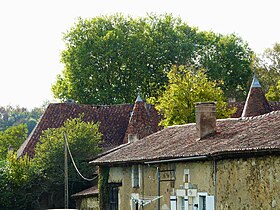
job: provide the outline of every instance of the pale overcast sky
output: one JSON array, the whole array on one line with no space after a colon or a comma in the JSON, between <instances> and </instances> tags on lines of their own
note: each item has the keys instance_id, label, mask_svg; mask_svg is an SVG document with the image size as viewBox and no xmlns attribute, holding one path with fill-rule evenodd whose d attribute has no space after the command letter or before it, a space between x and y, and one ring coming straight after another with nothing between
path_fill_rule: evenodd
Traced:
<instances>
[{"instance_id":1,"label":"pale overcast sky","mask_svg":"<svg viewBox=\"0 0 280 210\"><path fill-rule=\"evenodd\" d=\"M29 108L41 106L45 100L52 100L51 86L55 81L56 75L62 71L63 67L60 63L60 52L65 48L62 39L63 33L72 26L78 17L87 18L103 15L122 13L125 15L138 16L143 16L151 12L159 14L166 13L172 13L175 17L179 16L191 26L195 26L202 30L211 30L215 32L224 34L235 33L243 38L255 52L260 53L266 48L270 48L276 42L280 42L280 29L279 24L280 16L278 0L181 0L110 0L75 0L0 0L0 69L1 73L0 90L0 106L11 105L18 105Z\"/></svg>"}]
</instances>

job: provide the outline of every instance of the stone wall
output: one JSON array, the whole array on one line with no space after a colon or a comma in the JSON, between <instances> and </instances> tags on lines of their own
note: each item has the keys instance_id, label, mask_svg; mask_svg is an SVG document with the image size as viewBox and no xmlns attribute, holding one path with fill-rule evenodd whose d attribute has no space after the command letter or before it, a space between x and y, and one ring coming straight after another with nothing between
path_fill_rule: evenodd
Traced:
<instances>
[{"instance_id":1,"label":"stone wall","mask_svg":"<svg viewBox=\"0 0 280 210\"><path fill-rule=\"evenodd\" d=\"M99 205L98 201L98 197L86 197L88 198L84 198L80 200L78 208L80 210L99 210L99 206L97 205Z\"/></svg>"},{"instance_id":2,"label":"stone wall","mask_svg":"<svg viewBox=\"0 0 280 210\"><path fill-rule=\"evenodd\" d=\"M215 196L215 205L217 210L234 210L261 209L265 210L270 209L280 209L280 198L279 194L280 184L280 156L265 156L259 157L232 159L227 159L216 161L197 161L193 162L169 163L153 165L141 165L141 183L139 188L132 188L131 166L119 167L111 167L109 182L114 182L123 183L119 190L119 209L125 209L130 210L132 205L131 197L131 193L148 196L157 196L157 166L161 170L167 171L174 168L174 173L164 172L161 173L161 180L171 180L175 178L175 181L165 181L160 183L160 193L163 197L160 200L161 209L170 209L170 196L176 196L179 189L185 190L186 196L188 196L188 204L189 210L195 210L194 206L198 201L198 193L204 193L211 197ZM189 181L190 188L195 189L196 195L190 197L184 184ZM157 210L157 201L153 201L152 203L147 205L144 209ZM189 179L187 182L184 177L187 170L189 173Z\"/></svg>"},{"instance_id":3,"label":"stone wall","mask_svg":"<svg viewBox=\"0 0 280 210\"><path fill-rule=\"evenodd\" d=\"M217 162L217 209L225 210L232 209L236 210L259 209L280 209L280 198L279 194L280 184L280 158L277 156L267 156L255 158L226 160Z\"/></svg>"}]
</instances>

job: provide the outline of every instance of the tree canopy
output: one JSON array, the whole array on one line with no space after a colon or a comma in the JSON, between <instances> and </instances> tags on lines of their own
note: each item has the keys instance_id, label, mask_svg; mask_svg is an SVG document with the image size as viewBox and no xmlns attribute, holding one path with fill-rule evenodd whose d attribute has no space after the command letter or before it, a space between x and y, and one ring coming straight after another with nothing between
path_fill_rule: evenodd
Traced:
<instances>
[{"instance_id":1,"label":"tree canopy","mask_svg":"<svg viewBox=\"0 0 280 210\"><path fill-rule=\"evenodd\" d=\"M18 124L20 125L8 127L5 131L0 131L0 160L6 159L7 153L8 155L8 150L9 148L16 151L26 139L28 134L27 127L25 124Z\"/></svg>"},{"instance_id":2,"label":"tree canopy","mask_svg":"<svg viewBox=\"0 0 280 210\"><path fill-rule=\"evenodd\" d=\"M35 108L30 111L23 107L15 106L17 107L7 106L1 106L0 109L0 131L4 131L8 128L12 126L16 126L20 124L26 124L28 129L28 134L31 133L31 132L36 125L38 120L44 112L44 108L43 107L37 108Z\"/></svg>"},{"instance_id":3,"label":"tree canopy","mask_svg":"<svg viewBox=\"0 0 280 210\"><path fill-rule=\"evenodd\" d=\"M6 160L1 163L0 170L0 209L6 210L11 209L17 210L28 209L30 210L35 209L39 209L40 205L39 202L39 198L42 194L47 192L43 189L44 185L42 182L44 178L37 173L36 167L27 155L18 159L16 153L10 151L7 156Z\"/></svg>"},{"instance_id":4,"label":"tree canopy","mask_svg":"<svg viewBox=\"0 0 280 210\"><path fill-rule=\"evenodd\" d=\"M64 138L63 133L67 132L69 146L77 167L83 176L88 178L92 178L96 172L94 167L89 166L88 159L100 152L101 134L98 130L100 124L91 122L86 122L82 121L81 117L67 120L62 128L52 128L44 131L40 140L41 144L37 144L34 158L30 159L27 155L17 159L17 154L10 151L5 159L0 161L0 209L31 209L62 208L64 205L63 188L64 190ZM89 186L93 182L87 182L80 177L74 168L69 158L68 166L69 172L69 193L70 195L82 190ZM48 206L42 206L42 200L48 200Z\"/></svg>"},{"instance_id":5,"label":"tree canopy","mask_svg":"<svg viewBox=\"0 0 280 210\"><path fill-rule=\"evenodd\" d=\"M164 126L189 123L195 121L195 102L210 102L215 101L217 109L217 118L223 118L228 117L234 111L227 108L226 99L223 92L216 82L209 80L203 70L199 70L195 72L191 69L187 68L183 66L173 66L172 70L168 74L169 82L166 89L158 99L158 100L151 98L149 101L156 104L156 108L164 115L164 119L160 122Z\"/></svg>"},{"instance_id":6,"label":"tree canopy","mask_svg":"<svg viewBox=\"0 0 280 210\"><path fill-rule=\"evenodd\" d=\"M234 35L223 35L210 32L201 32L196 28L189 26L179 18L175 18L170 15L149 15L139 18L126 17L118 15L96 17L89 19L79 19L71 29L65 33L64 38L66 48L62 53L61 58L64 68L62 74L58 75L56 83L51 87L55 97L63 100L72 99L80 103L89 104L108 104L129 103L134 101L136 95L140 92L144 98L159 96L159 90L163 90L168 81L167 73L173 65L187 65L205 69L210 79L224 81L223 89L228 97L245 97L244 91L248 84L248 79L251 74L250 67L252 52L241 38Z\"/></svg>"},{"instance_id":7,"label":"tree canopy","mask_svg":"<svg viewBox=\"0 0 280 210\"><path fill-rule=\"evenodd\" d=\"M43 134L40 138L40 144L36 145L33 161L37 168L45 179L44 183L49 192L53 196L61 197L63 194L61 188L63 189L64 183L64 132L67 133L68 142L72 155L79 170L83 176L91 178L95 173L95 168L88 164L89 159L98 154L101 150L100 146L102 134L98 131L100 125L93 122L83 122L81 117L67 120L61 128L53 128L43 131ZM80 190L87 185L88 182L82 179L78 174L69 158L69 193L73 194ZM57 207L63 207L63 203L53 200Z\"/></svg>"},{"instance_id":8,"label":"tree canopy","mask_svg":"<svg viewBox=\"0 0 280 210\"><path fill-rule=\"evenodd\" d=\"M280 101L280 93L279 95L280 87L280 45L279 43L275 43L272 48L267 48L262 55L257 58L255 63L255 67L257 71L258 77L261 83L263 90L267 93L266 96L268 100L273 101Z\"/></svg>"}]
</instances>

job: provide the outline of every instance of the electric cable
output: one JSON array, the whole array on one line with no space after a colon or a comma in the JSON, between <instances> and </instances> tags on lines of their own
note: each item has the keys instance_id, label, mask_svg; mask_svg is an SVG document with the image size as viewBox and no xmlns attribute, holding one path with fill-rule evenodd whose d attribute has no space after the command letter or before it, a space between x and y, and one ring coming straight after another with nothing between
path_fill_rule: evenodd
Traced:
<instances>
[{"instance_id":1,"label":"electric cable","mask_svg":"<svg viewBox=\"0 0 280 210\"><path fill-rule=\"evenodd\" d=\"M92 181L96 179L97 177L98 179L98 175L92 178L87 178L82 175L78 169L71 153L68 143L68 139L65 131L64 133L65 141L68 152L70 156L70 157L75 169L76 169L77 172L81 177L82 178L87 181Z\"/></svg>"}]
</instances>

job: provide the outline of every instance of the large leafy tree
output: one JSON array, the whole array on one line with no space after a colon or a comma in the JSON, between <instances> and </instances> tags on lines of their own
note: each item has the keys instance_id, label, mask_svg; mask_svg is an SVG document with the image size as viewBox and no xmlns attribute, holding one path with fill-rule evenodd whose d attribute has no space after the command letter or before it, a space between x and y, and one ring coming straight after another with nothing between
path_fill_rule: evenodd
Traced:
<instances>
[{"instance_id":1,"label":"large leafy tree","mask_svg":"<svg viewBox=\"0 0 280 210\"><path fill-rule=\"evenodd\" d=\"M78 118L67 120L61 128L52 128L45 130L40 138L40 144L37 144L35 151L35 155L32 161L33 161L37 168L45 179L44 183L48 190L48 194L50 198L49 207L63 207L63 194L64 178L64 133L66 133L70 150L78 169L84 177L92 178L95 173L95 168L88 164L89 159L100 152L101 134L98 130L100 125L92 122L86 122L82 121L82 117ZM78 191L89 183L80 177L69 158L69 194L73 194Z\"/></svg>"},{"instance_id":2,"label":"large leafy tree","mask_svg":"<svg viewBox=\"0 0 280 210\"><path fill-rule=\"evenodd\" d=\"M280 87L280 45L279 43L275 43L272 48L269 48L265 50L263 54L256 58L255 67L257 71L258 76L264 90L267 94L266 95L267 99L271 101L280 101L280 93L279 95Z\"/></svg>"},{"instance_id":3,"label":"large leafy tree","mask_svg":"<svg viewBox=\"0 0 280 210\"><path fill-rule=\"evenodd\" d=\"M150 101L156 104L156 108L164 115L164 119L161 122L162 125L166 126L178 124L183 124L193 122L195 121L195 102L209 102L216 101L217 113L218 118L228 117L233 111L227 108L226 98L225 100L224 94L220 87L218 87L217 83L208 79L205 73L201 70L194 72L194 70L183 66L173 66L172 70L168 73L169 83L166 87L166 89L159 98L158 100L151 98Z\"/></svg>"},{"instance_id":4,"label":"large leafy tree","mask_svg":"<svg viewBox=\"0 0 280 210\"><path fill-rule=\"evenodd\" d=\"M280 101L280 79L279 79L276 85L274 85L270 86L269 90L266 95L266 98L270 101Z\"/></svg>"},{"instance_id":5,"label":"large leafy tree","mask_svg":"<svg viewBox=\"0 0 280 210\"><path fill-rule=\"evenodd\" d=\"M12 126L8 128L4 131L0 131L0 160L6 159L7 153L8 155L8 150L9 148L16 151L24 141L27 137L27 132L28 134L27 127L25 124L20 124L16 126Z\"/></svg>"},{"instance_id":6,"label":"large leafy tree","mask_svg":"<svg viewBox=\"0 0 280 210\"><path fill-rule=\"evenodd\" d=\"M17 154L10 151L5 159L0 161L0 209L16 209L14 210L26 209L59 208L63 207L64 199L63 195L64 189L64 138L63 133L67 132L69 146L77 167L84 177L92 178L96 169L88 164L88 159L100 152L101 134L98 130L99 124L89 122L85 122L80 118L70 119L65 122L63 127L54 129L49 129L43 132L43 135L40 139L41 144L36 145L36 154L32 160L27 155L17 159ZM69 170L69 193L70 195L93 183L87 182L80 177L69 160L68 164ZM41 203L42 199L48 202L48 207Z\"/></svg>"},{"instance_id":7,"label":"large leafy tree","mask_svg":"<svg viewBox=\"0 0 280 210\"><path fill-rule=\"evenodd\" d=\"M40 118L44 111L43 107L38 108L34 108L30 111L23 107L15 106L17 107L7 106L1 106L0 109L0 131L4 131L11 126L16 126L20 124L26 124L28 129L28 133L32 133L31 132L37 123L38 119Z\"/></svg>"},{"instance_id":8,"label":"large leafy tree","mask_svg":"<svg viewBox=\"0 0 280 210\"><path fill-rule=\"evenodd\" d=\"M199 34L203 37L201 42L199 45L197 55L198 61L197 66L206 70L207 77L212 80L223 81L223 85L221 87L224 93L227 98L235 98L242 101L247 94L248 87L251 81L249 78L251 77L252 73L250 66L252 62L253 57L253 53L248 46L249 45L239 37L233 34L225 36L211 32L203 32Z\"/></svg>"},{"instance_id":9,"label":"large leafy tree","mask_svg":"<svg viewBox=\"0 0 280 210\"><path fill-rule=\"evenodd\" d=\"M133 102L139 91L145 98L158 96L159 90L163 90L168 81L167 75L172 65L187 65L206 69L210 79L224 80L224 90L230 97L234 93L241 97L250 75L250 65L252 52L241 38L233 35L225 36L208 32L199 32L197 28L190 27L179 18L175 18L170 15L149 15L145 17L135 19L118 15L97 17L90 19L79 19L75 25L65 34L64 39L67 48L62 52L62 62L65 67L61 75L58 75L56 83L51 87L55 97L63 100L72 99L80 103L91 104L112 104Z\"/></svg>"},{"instance_id":10,"label":"large leafy tree","mask_svg":"<svg viewBox=\"0 0 280 210\"><path fill-rule=\"evenodd\" d=\"M18 159L16 153L11 151L8 154L6 159L1 162L0 169L0 209L6 210L11 209L17 210L28 209L30 210L35 209L40 209L39 198L47 189L44 189L43 178L37 171L35 166L28 156L25 156Z\"/></svg>"}]
</instances>

